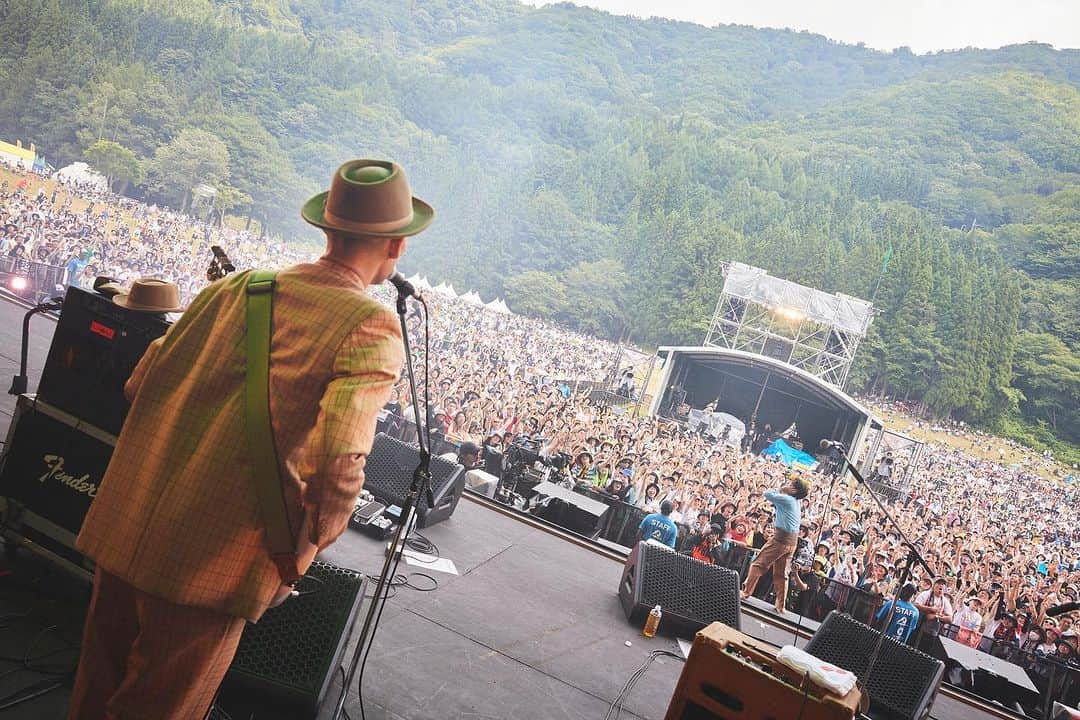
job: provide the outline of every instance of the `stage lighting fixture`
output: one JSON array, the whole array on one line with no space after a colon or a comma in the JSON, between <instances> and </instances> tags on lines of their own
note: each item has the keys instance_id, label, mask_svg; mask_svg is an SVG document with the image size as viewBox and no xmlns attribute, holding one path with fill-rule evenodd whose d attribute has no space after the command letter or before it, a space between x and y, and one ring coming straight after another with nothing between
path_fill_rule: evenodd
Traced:
<instances>
[{"instance_id":1,"label":"stage lighting fixture","mask_svg":"<svg viewBox=\"0 0 1080 720\"><path fill-rule=\"evenodd\" d=\"M28 279L22 276L13 276L10 282L11 288L17 292L21 292L27 289L28 285Z\"/></svg>"},{"instance_id":2,"label":"stage lighting fixture","mask_svg":"<svg viewBox=\"0 0 1080 720\"><path fill-rule=\"evenodd\" d=\"M806 319L806 317L804 313L794 308L784 307L780 307L775 310L776 314L785 319L794 322L800 322Z\"/></svg>"}]
</instances>

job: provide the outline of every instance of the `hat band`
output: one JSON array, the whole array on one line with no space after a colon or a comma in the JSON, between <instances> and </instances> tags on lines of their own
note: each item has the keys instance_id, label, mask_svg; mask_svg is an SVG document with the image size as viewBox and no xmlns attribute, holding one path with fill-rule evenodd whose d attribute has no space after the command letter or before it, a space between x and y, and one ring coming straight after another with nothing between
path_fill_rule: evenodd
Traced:
<instances>
[{"instance_id":1,"label":"hat band","mask_svg":"<svg viewBox=\"0 0 1080 720\"><path fill-rule=\"evenodd\" d=\"M399 219L381 222L362 222L339 217L331 211L328 207L324 207L324 221L328 224L334 225L338 229L359 233L370 232L386 232L405 227L412 222L414 215L411 206L407 215Z\"/></svg>"}]
</instances>

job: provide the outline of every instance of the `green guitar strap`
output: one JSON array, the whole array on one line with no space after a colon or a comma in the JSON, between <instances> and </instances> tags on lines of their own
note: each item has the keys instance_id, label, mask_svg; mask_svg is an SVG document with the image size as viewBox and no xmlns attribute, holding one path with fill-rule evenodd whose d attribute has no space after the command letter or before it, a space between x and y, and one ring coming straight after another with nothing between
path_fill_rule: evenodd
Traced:
<instances>
[{"instance_id":1,"label":"green guitar strap","mask_svg":"<svg viewBox=\"0 0 1080 720\"><path fill-rule=\"evenodd\" d=\"M299 579L296 564L296 545L288 516L278 456L271 422L269 396L269 371L272 321L272 303L276 271L254 271L249 277L246 287L246 348L247 360L244 411L245 430L265 532L266 545L284 584L294 585Z\"/></svg>"}]
</instances>

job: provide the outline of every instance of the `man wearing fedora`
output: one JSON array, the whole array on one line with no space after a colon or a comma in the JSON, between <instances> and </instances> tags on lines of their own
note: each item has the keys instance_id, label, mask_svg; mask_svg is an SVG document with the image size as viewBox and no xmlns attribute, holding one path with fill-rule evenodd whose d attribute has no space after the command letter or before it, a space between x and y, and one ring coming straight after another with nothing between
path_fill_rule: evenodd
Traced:
<instances>
[{"instance_id":1,"label":"man wearing fedora","mask_svg":"<svg viewBox=\"0 0 1080 720\"><path fill-rule=\"evenodd\" d=\"M97 568L68 718L84 720L142 718L195 720L204 717L234 655L245 621L257 621L282 590L283 578L305 572L315 553L331 544L343 532L363 481L364 461L372 446L376 418L398 376L403 357L397 316L365 294L366 286L386 280L406 248L407 238L424 230L434 218L432 207L413 197L403 168L392 162L357 159L339 167L328 190L303 205L302 218L326 232L327 251L318 261L279 270L273 287L269 374L270 421L290 528L296 541L296 555L272 560L266 542L245 423L247 272L237 272L205 288L165 336L151 345L124 388L132 404L109 467L77 541L77 548L95 561ZM130 296L121 302L138 305Z\"/></svg>"}]
</instances>

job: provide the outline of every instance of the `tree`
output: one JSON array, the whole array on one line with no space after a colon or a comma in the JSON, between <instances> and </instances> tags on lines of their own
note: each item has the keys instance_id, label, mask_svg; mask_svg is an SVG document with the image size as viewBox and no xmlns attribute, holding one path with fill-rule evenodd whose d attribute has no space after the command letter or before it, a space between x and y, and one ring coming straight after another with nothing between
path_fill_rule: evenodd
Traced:
<instances>
[{"instance_id":1,"label":"tree","mask_svg":"<svg viewBox=\"0 0 1080 720\"><path fill-rule=\"evenodd\" d=\"M217 224L223 224L226 213L250 208L253 199L249 195L229 184L221 184L217 187L218 192L214 199L214 210L217 214Z\"/></svg>"},{"instance_id":2,"label":"tree","mask_svg":"<svg viewBox=\"0 0 1080 720\"><path fill-rule=\"evenodd\" d=\"M172 200L180 199L180 209L186 212L192 188L201 182L213 185L227 179L229 175L229 153L224 143L215 135L207 131L188 128L180 131L169 143L157 149L148 171L148 184L152 191Z\"/></svg>"},{"instance_id":3,"label":"tree","mask_svg":"<svg viewBox=\"0 0 1080 720\"><path fill-rule=\"evenodd\" d=\"M106 176L111 190L116 190L117 182L124 186L130 183L138 183L142 181L143 175L143 168L134 152L116 142L105 140L100 140L95 142L86 149L84 156L89 164Z\"/></svg>"},{"instance_id":4,"label":"tree","mask_svg":"<svg viewBox=\"0 0 1080 720\"><path fill-rule=\"evenodd\" d=\"M626 323L624 310L625 292L631 281L619 261L608 259L579 263L567 271L563 279L566 296L566 313L571 324L582 332L600 336L615 337L621 332Z\"/></svg>"},{"instance_id":5,"label":"tree","mask_svg":"<svg viewBox=\"0 0 1080 720\"><path fill-rule=\"evenodd\" d=\"M509 306L517 313L545 319L558 319L567 309L567 295L563 284L551 274L540 271L528 271L507 279L504 285Z\"/></svg>"},{"instance_id":6,"label":"tree","mask_svg":"<svg viewBox=\"0 0 1080 720\"><path fill-rule=\"evenodd\" d=\"M1056 337L1046 334L1021 333L1017 346L1015 367L1017 388L1025 394L1020 406L1027 410L1029 415L1048 424L1055 432L1067 428L1068 436L1074 443L1080 441L1080 432L1076 432L1080 424L1080 404L1080 355L1072 351Z\"/></svg>"}]
</instances>

